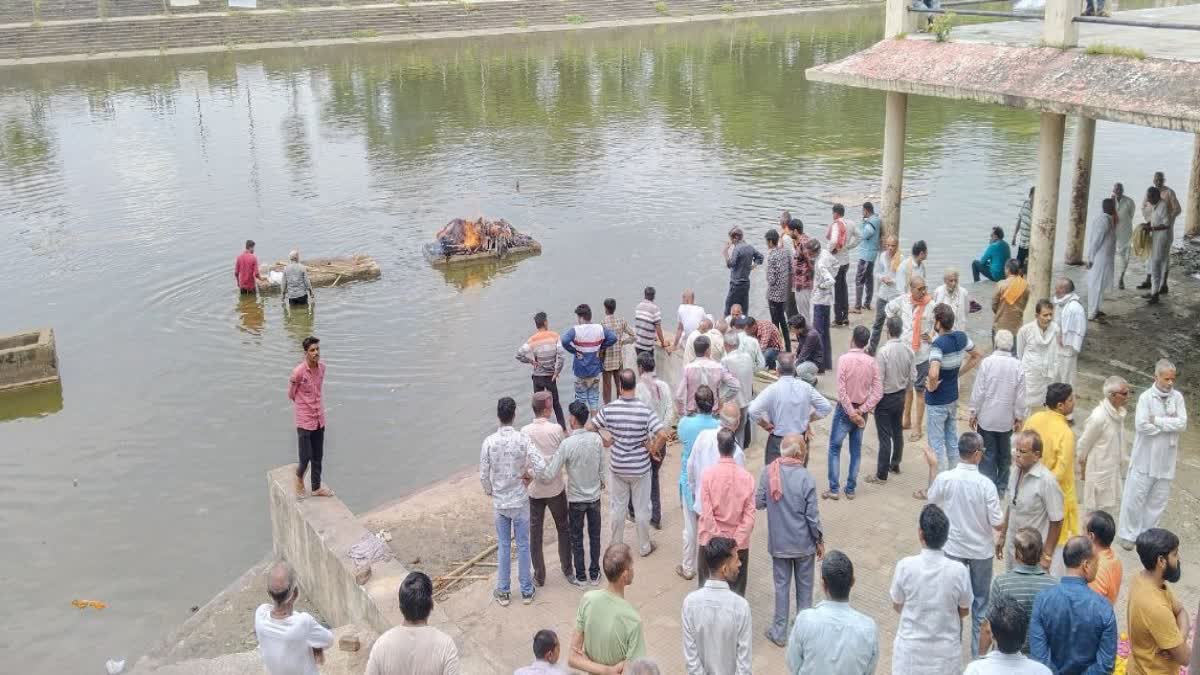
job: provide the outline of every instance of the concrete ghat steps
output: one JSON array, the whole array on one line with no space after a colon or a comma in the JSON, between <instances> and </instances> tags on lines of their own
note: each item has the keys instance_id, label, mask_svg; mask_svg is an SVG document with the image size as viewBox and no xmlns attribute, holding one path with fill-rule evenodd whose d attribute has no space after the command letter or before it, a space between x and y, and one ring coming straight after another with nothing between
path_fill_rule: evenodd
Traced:
<instances>
[{"instance_id":1,"label":"concrete ghat steps","mask_svg":"<svg viewBox=\"0 0 1200 675\"><path fill-rule=\"evenodd\" d=\"M448 2L320 7L315 0L309 0L305 9L177 13L103 19L90 18L0 25L0 59L21 59L72 54L81 55L126 51L149 51L212 46L231 47L244 44L322 40L349 40L422 33L568 24L570 15L582 16L585 23L610 20L655 18L661 16L651 0L614 0L598 4L592 0L486 0L469 4ZM667 2L669 16L722 15L730 4L739 12L845 5L845 0L778 0L770 4L742 1L728 4L719 0L678 0ZM139 6L153 6L139 0Z\"/></svg>"}]
</instances>

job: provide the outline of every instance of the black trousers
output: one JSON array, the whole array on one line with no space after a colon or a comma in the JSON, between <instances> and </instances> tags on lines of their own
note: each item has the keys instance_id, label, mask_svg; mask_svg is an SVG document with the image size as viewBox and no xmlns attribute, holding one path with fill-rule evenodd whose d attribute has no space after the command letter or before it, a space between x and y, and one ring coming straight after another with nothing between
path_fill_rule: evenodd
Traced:
<instances>
[{"instance_id":1,"label":"black trousers","mask_svg":"<svg viewBox=\"0 0 1200 675\"><path fill-rule=\"evenodd\" d=\"M553 519L558 538L557 545L561 569L564 575L570 577L573 569L568 518L568 504L564 490L557 495L547 498L530 498L530 552L535 584L539 586L544 585L546 576L543 546L543 532L545 512L548 507Z\"/></svg>"},{"instance_id":2,"label":"black trousers","mask_svg":"<svg viewBox=\"0 0 1200 675\"><path fill-rule=\"evenodd\" d=\"M770 434L766 443L764 457L764 466L769 466L775 460L781 456L781 447L782 437L775 434Z\"/></svg>"},{"instance_id":3,"label":"black trousers","mask_svg":"<svg viewBox=\"0 0 1200 675\"><path fill-rule=\"evenodd\" d=\"M786 317L789 319L799 313L795 297L794 289L789 284L789 290L786 305Z\"/></svg>"},{"instance_id":4,"label":"black trousers","mask_svg":"<svg viewBox=\"0 0 1200 675\"><path fill-rule=\"evenodd\" d=\"M532 380L534 394L543 391L549 391L552 396L552 405L557 422L566 430L566 426L562 408L560 404L557 383L549 376L545 376L533 375Z\"/></svg>"},{"instance_id":5,"label":"black trousers","mask_svg":"<svg viewBox=\"0 0 1200 675\"><path fill-rule=\"evenodd\" d=\"M309 430L297 428L298 438L298 455L299 463L296 475L302 478L311 465L311 487L314 492L321 488L321 478L325 427L320 427L315 430Z\"/></svg>"},{"instance_id":6,"label":"black trousers","mask_svg":"<svg viewBox=\"0 0 1200 675\"><path fill-rule=\"evenodd\" d=\"M861 309L865 307L869 308L873 297L874 283L873 275L874 271L874 262L859 259L856 272L856 284L855 309Z\"/></svg>"},{"instance_id":7,"label":"black trousers","mask_svg":"<svg viewBox=\"0 0 1200 675\"><path fill-rule=\"evenodd\" d=\"M872 329L870 341L868 347L868 353L874 355L876 351L881 338L886 319L886 306L888 301L877 297L875 310L876 312Z\"/></svg>"},{"instance_id":8,"label":"black trousers","mask_svg":"<svg viewBox=\"0 0 1200 675\"><path fill-rule=\"evenodd\" d=\"M661 524L661 505L660 482L659 475L661 466L661 462L657 462L651 458L651 515L650 520L651 524L657 526ZM631 494L628 504L628 512L631 519L635 518L635 511L632 499L633 495Z\"/></svg>"},{"instance_id":9,"label":"black trousers","mask_svg":"<svg viewBox=\"0 0 1200 675\"><path fill-rule=\"evenodd\" d=\"M307 295L297 298L289 298L288 300L289 304L293 306L308 305L309 303L308 296Z\"/></svg>"},{"instance_id":10,"label":"black trousers","mask_svg":"<svg viewBox=\"0 0 1200 675\"><path fill-rule=\"evenodd\" d=\"M849 301L847 281L847 276L849 264L839 266L835 279L834 321L836 325L848 323Z\"/></svg>"},{"instance_id":11,"label":"black trousers","mask_svg":"<svg viewBox=\"0 0 1200 675\"><path fill-rule=\"evenodd\" d=\"M984 429L980 427L978 431L984 441L984 456L979 466L979 471L993 481L996 486L998 494L1002 496L1006 493L1010 473L1011 457L1011 430L997 432Z\"/></svg>"},{"instance_id":12,"label":"black trousers","mask_svg":"<svg viewBox=\"0 0 1200 675\"><path fill-rule=\"evenodd\" d=\"M816 363L821 373L833 368L832 349L830 334L830 305L813 304L813 327L821 335L823 348L820 362Z\"/></svg>"},{"instance_id":13,"label":"black trousers","mask_svg":"<svg viewBox=\"0 0 1200 675\"><path fill-rule=\"evenodd\" d=\"M784 351L791 352L790 331L787 322L788 318L787 307L787 302L782 302L768 301L768 305L772 323L778 328L783 338L784 344ZM794 294L789 293L789 296L794 304Z\"/></svg>"},{"instance_id":14,"label":"black trousers","mask_svg":"<svg viewBox=\"0 0 1200 675\"><path fill-rule=\"evenodd\" d=\"M570 502L568 512L571 550L573 555L575 577L578 581L595 580L600 577L601 531L601 514L600 499L592 502ZM590 563L585 568L584 547L583 542L585 519L589 544Z\"/></svg>"},{"instance_id":15,"label":"black trousers","mask_svg":"<svg viewBox=\"0 0 1200 675\"><path fill-rule=\"evenodd\" d=\"M749 549L740 549L736 552L741 563L739 574L736 580L730 583L730 588L740 596L745 597L748 578L748 566ZM698 586L702 588L705 584L709 576L709 570L703 556L703 546L697 546L697 561L696 568L698 572Z\"/></svg>"},{"instance_id":16,"label":"black trousers","mask_svg":"<svg viewBox=\"0 0 1200 675\"><path fill-rule=\"evenodd\" d=\"M875 408L875 423L879 445L876 477L881 480L886 480L890 470L899 468L902 458L904 441L902 426L902 420L906 389L884 395Z\"/></svg>"},{"instance_id":17,"label":"black trousers","mask_svg":"<svg viewBox=\"0 0 1200 675\"><path fill-rule=\"evenodd\" d=\"M723 316L730 316L732 305L737 304L741 305L744 314L749 315L749 295L750 287L748 282L744 284L735 284L731 283L729 287L725 304Z\"/></svg>"},{"instance_id":18,"label":"black trousers","mask_svg":"<svg viewBox=\"0 0 1200 675\"><path fill-rule=\"evenodd\" d=\"M1027 248L1018 248L1017 259L1020 264L1022 271L1025 272L1027 271L1027 262L1029 253L1029 249Z\"/></svg>"}]
</instances>

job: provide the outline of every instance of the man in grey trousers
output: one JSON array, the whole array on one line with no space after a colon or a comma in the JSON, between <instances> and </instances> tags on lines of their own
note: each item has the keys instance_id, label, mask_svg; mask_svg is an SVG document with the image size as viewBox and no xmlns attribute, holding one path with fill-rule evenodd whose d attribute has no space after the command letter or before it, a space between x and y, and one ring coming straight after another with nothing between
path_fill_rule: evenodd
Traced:
<instances>
[{"instance_id":1,"label":"man in grey trousers","mask_svg":"<svg viewBox=\"0 0 1200 675\"><path fill-rule=\"evenodd\" d=\"M797 612L812 606L814 562L824 556L823 536L815 481L805 467L808 449L802 434L792 433L782 439L779 458L764 466L758 484L756 499L756 509L768 511L768 549L773 561L773 577L775 589L774 620L764 635L780 648L786 646L788 637L789 605L791 586L794 576Z\"/></svg>"}]
</instances>

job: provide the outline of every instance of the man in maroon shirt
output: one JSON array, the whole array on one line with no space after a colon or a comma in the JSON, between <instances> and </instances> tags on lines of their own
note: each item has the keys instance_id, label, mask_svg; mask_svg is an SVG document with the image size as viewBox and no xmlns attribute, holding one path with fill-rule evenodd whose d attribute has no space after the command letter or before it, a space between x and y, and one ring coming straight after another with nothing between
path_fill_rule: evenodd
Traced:
<instances>
[{"instance_id":1,"label":"man in maroon shirt","mask_svg":"<svg viewBox=\"0 0 1200 675\"><path fill-rule=\"evenodd\" d=\"M334 495L333 491L321 485L321 477L325 428L325 412L322 393L325 365L320 360L319 338L309 336L302 343L306 358L292 372L289 384L288 396L294 403L294 414L298 437L298 451L299 459L295 485L298 496L304 493L304 475L311 463L311 484L313 496L330 497Z\"/></svg>"},{"instance_id":2,"label":"man in maroon shirt","mask_svg":"<svg viewBox=\"0 0 1200 675\"><path fill-rule=\"evenodd\" d=\"M266 279L260 274L258 261L254 252L255 244L254 240L247 240L244 252L237 257L235 264L235 277L241 294L255 294L257 290L257 281Z\"/></svg>"}]
</instances>

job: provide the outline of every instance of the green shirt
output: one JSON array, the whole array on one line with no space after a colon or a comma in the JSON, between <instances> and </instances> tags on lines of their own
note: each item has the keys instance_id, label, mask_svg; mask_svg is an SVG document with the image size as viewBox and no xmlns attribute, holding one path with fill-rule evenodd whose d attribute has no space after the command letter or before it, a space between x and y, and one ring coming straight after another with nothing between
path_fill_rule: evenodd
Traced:
<instances>
[{"instance_id":1,"label":"green shirt","mask_svg":"<svg viewBox=\"0 0 1200 675\"><path fill-rule=\"evenodd\" d=\"M635 609L629 602L605 589L589 591L582 596L576 619L576 629L584 634L584 652L590 660L603 665L612 666L625 661L632 661L645 655L645 645L640 617Z\"/></svg>"}]
</instances>

